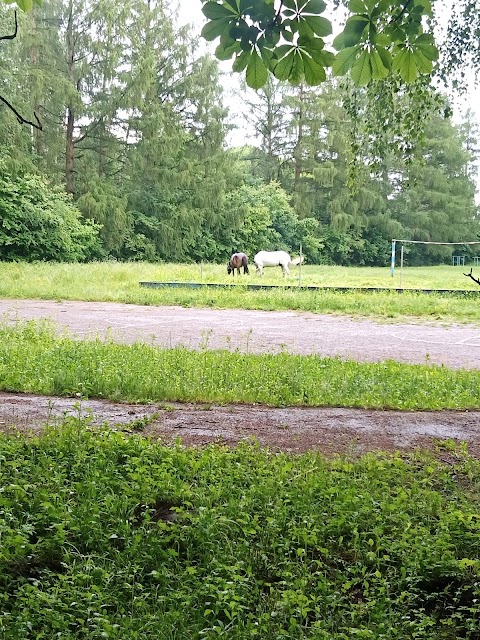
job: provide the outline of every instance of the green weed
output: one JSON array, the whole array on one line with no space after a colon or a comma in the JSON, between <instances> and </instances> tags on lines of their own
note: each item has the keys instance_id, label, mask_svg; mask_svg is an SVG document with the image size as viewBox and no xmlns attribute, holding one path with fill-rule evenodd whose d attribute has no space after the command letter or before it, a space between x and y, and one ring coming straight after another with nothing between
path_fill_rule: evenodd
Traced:
<instances>
[{"instance_id":1,"label":"green weed","mask_svg":"<svg viewBox=\"0 0 480 640\"><path fill-rule=\"evenodd\" d=\"M480 465L461 452L454 464L446 465L431 457L367 456L359 460L326 459L316 454L293 457L245 445L232 450L212 446L201 450L167 447L105 428L94 430L87 423L73 418L39 438L0 437L0 600L0 638L127 639L252 638L345 640L353 638L440 640L480 637L479 543Z\"/></svg>"},{"instance_id":2,"label":"green weed","mask_svg":"<svg viewBox=\"0 0 480 640\"><path fill-rule=\"evenodd\" d=\"M374 408L417 409L480 409L480 371L453 370L433 365L410 365L389 361L378 363L359 363L314 355L302 356L285 353L260 355L226 351L191 351L184 348L163 349L139 342L129 345L99 340L77 342L66 336L58 336L48 323L27 322L9 326L0 326L0 388L4 390L79 397L98 397L135 402L159 402L188 401L206 403L259 403L280 406L336 406Z\"/></svg>"}]
</instances>

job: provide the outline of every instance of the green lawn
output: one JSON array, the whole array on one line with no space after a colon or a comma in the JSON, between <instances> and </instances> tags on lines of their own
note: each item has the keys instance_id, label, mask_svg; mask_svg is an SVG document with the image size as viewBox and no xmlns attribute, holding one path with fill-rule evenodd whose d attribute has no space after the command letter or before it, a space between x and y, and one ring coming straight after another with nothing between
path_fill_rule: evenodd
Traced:
<instances>
[{"instance_id":1,"label":"green lawn","mask_svg":"<svg viewBox=\"0 0 480 640\"><path fill-rule=\"evenodd\" d=\"M154 305L206 306L221 308L239 308L273 310L294 310L376 317L386 319L409 317L480 323L480 305L476 295L456 296L441 294L396 293L396 291L381 293L285 290L248 291L243 288L194 290L185 288L165 289L146 289L139 286L140 281L210 282L224 283L239 282L295 285L298 281L298 268L292 270L292 275L284 281L279 270L269 269L263 279L253 274L235 279L228 277L224 265L180 265L108 262L85 264L26 264L0 263L0 298L31 298L61 300L109 301ZM396 287L400 286L399 273L392 279L388 268L358 268L311 266L302 266L302 284L335 287ZM402 285L409 288L462 289L476 293L480 288L463 274L463 268L444 266L404 269Z\"/></svg>"}]
</instances>

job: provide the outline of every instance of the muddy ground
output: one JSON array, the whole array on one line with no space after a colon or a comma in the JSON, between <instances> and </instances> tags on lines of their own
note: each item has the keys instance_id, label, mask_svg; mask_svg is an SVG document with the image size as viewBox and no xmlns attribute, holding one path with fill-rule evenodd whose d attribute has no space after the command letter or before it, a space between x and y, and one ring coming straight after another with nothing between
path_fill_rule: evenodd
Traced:
<instances>
[{"instance_id":1,"label":"muddy ground","mask_svg":"<svg viewBox=\"0 0 480 640\"><path fill-rule=\"evenodd\" d=\"M308 353L367 361L395 360L412 363L432 363L457 368L480 369L480 327L473 325L443 325L439 323L384 323L308 313L160 307L107 303L0 300L0 317L9 322L24 319L49 318L62 330L77 338L108 337L123 342L142 341L167 347L182 344L190 348L226 348L239 351ZM337 408L272 408L260 406L152 405L146 406L110 403L105 401L0 393L0 430L40 430L47 423L57 423L66 415L88 414L95 424L108 423L113 427L170 442L180 438L185 445L204 445L214 441L231 445L253 438L272 449L299 452L315 449L330 455L335 453L356 455L368 451L437 448L440 441L466 442L471 455L480 456L480 412L415 412L377 411Z\"/></svg>"},{"instance_id":2,"label":"muddy ground","mask_svg":"<svg viewBox=\"0 0 480 640\"><path fill-rule=\"evenodd\" d=\"M156 405L137 405L114 403L107 401L0 393L0 429L7 431L15 430L40 432L45 424L58 424L67 416L86 416L96 425L107 423L112 427L127 432L138 433L168 443L180 439L184 445L204 445L214 442L232 446L240 442L254 439L273 450L281 450L296 453L314 450L330 455L336 454L359 455L368 451L384 451L424 449L438 450L440 442L447 440L466 443L470 454L480 458L480 412L416 412L378 411L338 408L276 408L240 405L226 406L165 403Z\"/></svg>"}]
</instances>

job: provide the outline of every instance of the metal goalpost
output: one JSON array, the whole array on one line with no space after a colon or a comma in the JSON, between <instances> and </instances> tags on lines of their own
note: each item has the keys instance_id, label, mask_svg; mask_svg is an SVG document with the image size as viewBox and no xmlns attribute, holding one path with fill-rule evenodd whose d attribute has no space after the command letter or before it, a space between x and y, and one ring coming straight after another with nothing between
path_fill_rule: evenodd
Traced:
<instances>
[{"instance_id":1,"label":"metal goalpost","mask_svg":"<svg viewBox=\"0 0 480 640\"><path fill-rule=\"evenodd\" d=\"M396 262L396 244L401 242L401 260L400 264L402 267L403 257L403 248L405 244L417 244L434 245L457 246L476 245L480 245L480 241L451 242L418 241L416 240L392 239L391 264L391 272L392 278L395 272Z\"/></svg>"},{"instance_id":2,"label":"metal goalpost","mask_svg":"<svg viewBox=\"0 0 480 640\"><path fill-rule=\"evenodd\" d=\"M397 243L401 243L400 262L400 284L401 286L404 252L404 244L417 244L436 245L457 246L476 245L480 245L480 241L452 242L417 241L415 240L392 239L391 258L391 263L390 272L392 277L394 276L396 264L396 247Z\"/></svg>"}]
</instances>

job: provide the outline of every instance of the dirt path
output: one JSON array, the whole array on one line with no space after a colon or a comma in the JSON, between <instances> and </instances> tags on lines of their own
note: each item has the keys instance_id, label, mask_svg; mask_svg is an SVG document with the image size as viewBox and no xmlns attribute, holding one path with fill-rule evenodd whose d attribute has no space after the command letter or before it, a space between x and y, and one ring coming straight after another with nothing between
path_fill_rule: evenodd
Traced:
<instances>
[{"instance_id":1,"label":"dirt path","mask_svg":"<svg viewBox=\"0 0 480 640\"><path fill-rule=\"evenodd\" d=\"M0 429L10 431L15 429L40 431L46 423L57 424L66 416L89 416L93 424L107 423L114 428L139 433L168 443L180 438L184 445L203 445L214 442L232 445L255 438L264 447L297 453L315 450L331 455L335 453L357 455L368 451L411 450L418 448L436 449L440 440L452 440L466 443L471 454L480 457L480 412L424 412L370 411L354 409L290 408L279 409L260 406L244 406L184 405L172 403L149 406L113 403L101 400L80 400L69 398L48 398L41 396L0 393Z\"/></svg>"},{"instance_id":2,"label":"dirt path","mask_svg":"<svg viewBox=\"0 0 480 640\"><path fill-rule=\"evenodd\" d=\"M480 327L473 325L443 325L439 323L380 323L369 320L309 313L238 310L218 310L202 308L160 307L111 303L38 301L34 300L0 300L0 316L12 321L18 318L29 319L50 318L62 328L67 329L75 336L82 338L96 336L104 337L108 334L115 340L129 342L140 340L167 347L181 344L194 349L205 347L255 352L277 352L282 350L302 354L316 353L325 356L333 356L360 361L381 361L389 359L410 363L433 363L455 368L480 369Z\"/></svg>"},{"instance_id":3,"label":"dirt path","mask_svg":"<svg viewBox=\"0 0 480 640\"><path fill-rule=\"evenodd\" d=\"M384 324L342 317L290 312L241 311L167 307L154 307L108 303L61 302L22 300L0 300L0 316L7 320L50 318L62 329L79 338L109 335L116 340L128 342L140 340L163 346L184 345L190 348L224 348L255 352L274 352L282 350L304 354L311 353L367 361L396 360L413 363L430 362L456 368L480 368L480 327L469 325L444 326L433 323L418 324L408 323ZM329 454L340 453L359 454L367 451L436 448L440 439L466 442L471 455L480 456L480 412L406 412L345 409L270 408L258 406L130 405L99 401L0 393L0 429L41 429L46 422L56 423L65 415L89 414L95 424L108 423L114 427L171 442L179 438L187 445L203 445L213 441L231 445L252 438L273 449L298 452L314 449Z\"/></svg>"}]
</instances>

